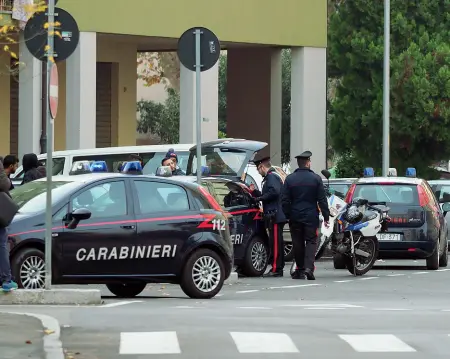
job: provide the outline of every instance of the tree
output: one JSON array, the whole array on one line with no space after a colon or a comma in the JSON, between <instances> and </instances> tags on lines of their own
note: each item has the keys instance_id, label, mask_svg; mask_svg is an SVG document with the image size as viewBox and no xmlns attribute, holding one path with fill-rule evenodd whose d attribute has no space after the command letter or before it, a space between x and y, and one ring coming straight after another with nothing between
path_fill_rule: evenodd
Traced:
<instances>
[{"instance_id":1,"label":"tree","mask_svg":"<svg viewBox=\"0 0 450 359\"><path fill-rule=\"evenodd\" d=\"M424 173L433 162L450 157L450 47L448 43L450 24L450 1L424 0L419 2L391 0L391 99L390 114L391 119L390 138L391 166L402 172L408 167L416 167ZM335 97L330 106L331 119L329 129L333 147L340 153L351 151L367 166L381 168L382 139L383 59L383 2L364 0L340 1L330 18L329 33L329 75L338 79Z\"/></svg>"},{"instance_id":2,"label":"tree","mask_svg":"<svg viewBox=\"0 0 450 359\"><path fill-rule=\"evenodd\" d=\"M177 54L174 52L139 52L137 58L137 63L138 69L137 73L138 79L144 80L144 86L150 86L161 83L168 87L175 89L178 92L180 88L180 63Z\"/></svg>"},{"instance_id":3,"label":"tree","mask_svg":"<svg viewBox=\"0 0 450 359\"><path fill-rule=\"evenodd\" d=\"M342 155L338 157L336 161L335 168L336 178L347 178L360 177L363 171L364 167L361 161L356 158L354 154L350 151L345 151Z\"/></svg>"}]
</instances>

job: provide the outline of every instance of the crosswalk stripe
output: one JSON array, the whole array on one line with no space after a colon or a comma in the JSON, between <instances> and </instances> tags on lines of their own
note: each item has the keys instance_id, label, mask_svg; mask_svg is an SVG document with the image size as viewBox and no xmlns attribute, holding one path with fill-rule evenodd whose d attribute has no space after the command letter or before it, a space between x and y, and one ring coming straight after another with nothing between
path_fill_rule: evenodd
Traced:
<instances>
[{"instance_id":1,"label":"crosswalk stripe","mask_svg":"<svg viewBox=\"0 0 450 359\"><path fill-rule=\"evenodd\" d=\"M287 334L281 333L271 333L249 332L229 332L237 348L240 353L253 353L257 354L270 353L297 353L299 352L292 340Z\"/></svg>"},{"instance_id":2,"label":"crosswalk stripe","mask_svg":"<svg viewBox=\"0 0 450 359\"><path fill-rule=\"evenodd\" d=\"M176 332L122 332L120 338L120 354L130 355L159 354L180 354L181 352Z\"/></svg>"},{"instance_id":3,"label":"crosswalk stripe","mask_svg":"<svg viewBox=\"0 0 450 359\"><path fill-rule=\"evenodd\" d=\"M355 351L360 352L415 352L416 350L393 335L389 334L383 334L369 335L366 334L362 335L339 335L339 337L348 343Z\"/></svg>"}]
</instances>

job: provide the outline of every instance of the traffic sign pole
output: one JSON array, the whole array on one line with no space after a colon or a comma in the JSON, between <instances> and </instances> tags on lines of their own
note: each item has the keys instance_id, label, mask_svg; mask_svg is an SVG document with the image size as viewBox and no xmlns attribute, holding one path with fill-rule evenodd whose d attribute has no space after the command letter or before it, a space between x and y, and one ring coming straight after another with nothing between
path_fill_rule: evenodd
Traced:
<instances>
[{"instance_id":1,"label":"traffic sign pole","mask_svg":"<svg viewBox=\"0 0 450 359\"><path fill-rule=\"evenodd\" d=\"M195 54L196 86L196 126L197 148L197 181L198 185L202 185L201 181L202 173L201 168L202 164L201 151L201 132L202 128L201 113L201 35L202 33L200 29L195 29Z\"/></svg>"},{"instance_id":2,"label":"traffic sign pole","mask_svg":"<svg viewBox=\"0 0 450 359\"><path fill-rule=\"evenodd\" d=\"M50 107L49 97L46 102L47 110L46 126L47 136L47 155L46 170L47 174L46 211L45 252L45 289L50 290L52 283L52 202L52 171L53 163L52 159L53 145L53 120ZM55 8L55 0L49 0L47 10L48 21L47 54L47 96L50 96L50 85L54 54L54 38Z\"/></svg>"}]
</instances>

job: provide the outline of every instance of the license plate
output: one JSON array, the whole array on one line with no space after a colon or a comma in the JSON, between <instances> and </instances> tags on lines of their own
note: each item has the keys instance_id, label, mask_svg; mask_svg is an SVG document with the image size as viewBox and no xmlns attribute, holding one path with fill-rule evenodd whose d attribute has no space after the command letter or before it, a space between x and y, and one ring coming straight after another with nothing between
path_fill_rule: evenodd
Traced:
<instances>
[{"instance_id":1,"label":"license plate","mask_svg":"<svg viewBox=\"0 0 450 359\"><path fill-rule=\"evenodd\" d=\"M387 241L400 241L401 239L401 235L399 234L385 233L381 233L383 234L377 234L377 238L380 240Z\"/></svg>"}]
</instances>

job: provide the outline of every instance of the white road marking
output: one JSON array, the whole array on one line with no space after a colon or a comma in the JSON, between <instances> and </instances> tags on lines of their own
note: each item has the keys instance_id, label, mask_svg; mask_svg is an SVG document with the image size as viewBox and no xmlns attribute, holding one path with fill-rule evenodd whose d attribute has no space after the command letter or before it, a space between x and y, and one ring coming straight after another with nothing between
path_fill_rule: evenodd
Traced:
<instances>
[{"instance_id":1,"label":"white road marking","mask_svg":"<svg viewBox=\"0 0 450 359\"><path fill-rule=\"evenodd\" d=\"M405 276L405 274L390 274L386 276L390 277L394 277Z\"/></svg>"},{"instance_id":2,"label":"white road marking","mask_svg":"<svg viewBox=\"0 0 450 359\"><path fill-rule=\"evenodd\" d=\"M416 350L399 339L395 336L390 334L384 334L368 335L365 334L361 335L339 335L339 337L348 343L355 351L368 353L373 352L416 352Z\"/></svg>"},{"instance_id":3,"label":"white road marking","mask_svg":"<svg viewBox=\"0 0 450 359\"><path fill-rule=\"evenodd\" d=\"M411 274L413 274L414 275L427 274L430 272L416 272Z\"/></svg>"},{"instance_id":4,"label":"white road marking","mask_svg":"<svg viewBox=\"0 0 450 359\"><path fill-rule=\"evenodd\" d=\"M336 283L345 283L352 282L355 280L341 280L337 281L333 281Z\"/></svg>"},{"instance_id":5,"label":"white road marking","mask_svg":"<svg viewBox=\"0 0 450 359\"><path fill-rule=\"evenodd\" d=\"M441 272L450 271L450 269L446 268L448 269L441 269L435 271L437 272Z\"/></svg>"},{"instance_id":6,"label":"white road marking","mask_svg":"<svg viewBox=\"0 0 450 359\"><path fill-rule=\"evenodd\" d=\"M134 355L157 354L180 354L181 352L176 332L122 332L120 338L120 354L125 355Z\"/></svg>"},{"instance_id":7,"label":"white road marking","mask_svg":"<svg viewBox=\"0 0 450 359\"><path fill-rule=\"evenodd\" d=\"M141 303L144 301L118 301L120 302L115 302L107 304L102 305L99 307L104 308L108 308L120 306L137 303Z\"/></svg>"},{"instance_id":8,"label":"white road marking","mask_svg":"<svg viewBox=\"0 0 450 359\"><path fill-rule=\"evenodd\" d=\"M372 310L379 311L411 311L411 309L401 308L376 308Z\"/></svg>"},{"instance_id":9,"label":"white road marking","mask_svg":"<svg viewBox=\"0 0 450 359\"><path fill-rule=\"evenodd\" d=\"M240 353L253 353L257 354L270 353L298 353L299 351L289 336L283 333L270 333L248 332L229 332L237 348Z\"/></svg>"},{"instance_id":10,"label":"white road marking","mask_svg":"<svg viewBox=\"0 0 450 359\"><path fill-rule=\"evenodd\" d=\"M324 307L343 308L364 308L361 306L346 304L335 304L329 303L327 304L300 304L284 305L281 306L285 307L315 307L319 308Z\"/></svg>"},{"instance_id":11,"label":"white road marking","mask_svg":"<svg viewBox=\"0 0 450 359\"><path fill-rule=\"evenodd\" d=\"M359 278L358 280L364 281L367 280L379 279L379 277L366 277L364 278Z\"/></svg>"},{"instance_id":12,"label":"white road marking","mask_svg":"<svg viewBox=\"0 0 450 359\"><path fill-rule=\"evenodd\" d=\"M197 307L189 306L177 306L174 308L181 309L194 309Z\"/></svg>"},{"instance_id":13,"label":"white road marking","mask_svg":"<svg viewBox=\"0 0 450 359\"><path fill-rule=\"evenodd\" d=\"M315 307L307 307L303 309L306 310L344 310L347 308L335 307L319 307L321 308Z\"/></svg>"},{"instance_id":14,"label":"white road marking","mask_svg":"<svg viewBox=\"0 0 450 359\"><path fill-rule=\"evenodd\" d=\"M246 290L244 291L237 291L236 294L240 294L249 293L259 292L259 290Z\"/></svg>"},{"instance_id":15,"label":"white road marking","mask_svg":"<svg viewBox=\"0 0 450 359\"><path fill-rule=\"evenodd\" d=\"M252 309L267 310L271 309L273 308L265 307L236 307L239 309Z\"/></svg>"},{"instance_id":16,"label":"white road marking","mask_svg":"<svg viewBox=\"0 0 450 359\"><path fill-rule=\"evenodd\" d=\"M305 284L301 285L295 285L285 286L273 287L269 287L269 289L285 289L294 288L307 287L316 286L320 286L323 284Z\"/></svg>"}]
</instances>

